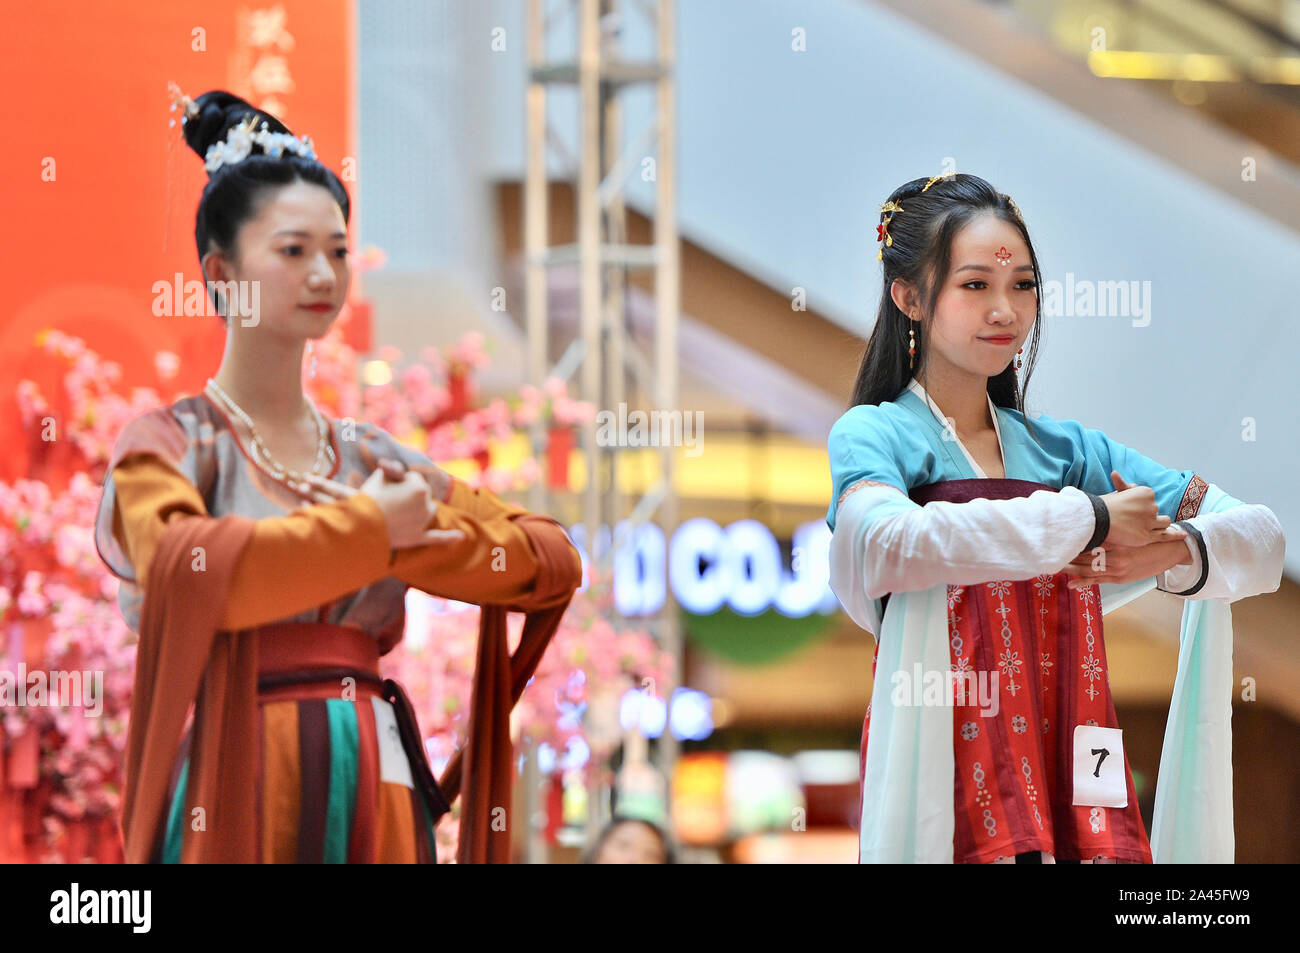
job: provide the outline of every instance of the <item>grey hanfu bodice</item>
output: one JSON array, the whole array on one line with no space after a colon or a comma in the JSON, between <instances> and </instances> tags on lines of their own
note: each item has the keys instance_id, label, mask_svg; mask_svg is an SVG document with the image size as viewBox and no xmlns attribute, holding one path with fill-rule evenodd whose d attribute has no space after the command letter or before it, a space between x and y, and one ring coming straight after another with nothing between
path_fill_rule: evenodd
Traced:
<instances>
[{"instance_id":1,"label":"grey hanfu bodice","mask_svg":"<svg viewBox=\"0 0 1300 953\"><path fill-rule=\"evenodd\" d=\"M166 409L184 432L186 448L177 468L198 488L210 517L235 514L254 519L281 517L303 505L303 499L260 469L239 442L224 411L202 394L183 398ZM409 585L393 577L386 577L316 608L268 622L322 622L359 628L374 636L386 649L400 640L405 618L405 593ZM329 478L356 488L377 467L379 458L387 455L408 465L431 463L427 457L399 443L384 430L362 421L328 419L337 463ZM96 533L101 556L122 580L118 602L128 625L137 632L142 595L129 562L112 535L113 490L111 472L105 476L104 491ZM284 566L286 580L295 567ZM341 551L338 559L348 559L348 552Z\"/></svg>"}]
</instances>

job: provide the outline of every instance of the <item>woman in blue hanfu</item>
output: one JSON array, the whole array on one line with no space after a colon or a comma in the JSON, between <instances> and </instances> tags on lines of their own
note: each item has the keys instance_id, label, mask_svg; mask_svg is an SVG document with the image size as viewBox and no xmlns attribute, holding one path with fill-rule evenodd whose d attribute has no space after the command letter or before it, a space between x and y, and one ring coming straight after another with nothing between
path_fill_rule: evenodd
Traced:
<instances>
[{"instance_id":1,"label":"woman in blue hanfu","mask_svg":"<svg viewBox=\"0 0 1300 953\"><path fill-rule=\"evenodd\" d=\"M1171 470L1077 422L1025 415L1020 356L1028 345L1027 381L1035 360L1040 325L1039 266L1025 224L1012 200L975 175L953 174L908 182L884 204L878 230L884 279L880 305L848 410L829 432L831 586L851 618L876 636L875 682L862 733L861 862L1232 862L1233 854L1231 735L1231 601L1279 588L1284 552L1282 527L1267 506L1242 503L1191 470ZM1154 587L1184 598L1179 660L1161 758L1150 839L1145 831L1110 690L1101 616Z\"/></svg>"}]
</instances>

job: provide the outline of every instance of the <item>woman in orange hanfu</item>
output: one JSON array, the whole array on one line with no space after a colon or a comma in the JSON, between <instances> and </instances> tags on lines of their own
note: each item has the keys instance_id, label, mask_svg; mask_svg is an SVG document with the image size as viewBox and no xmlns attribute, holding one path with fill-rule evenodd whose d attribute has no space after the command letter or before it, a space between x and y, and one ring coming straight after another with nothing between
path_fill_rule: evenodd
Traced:
<instances>
[{"instance_id":1,"label":"woman in orange hanfu","mask_svg":"<svg viewBox=\"0 0 1300 953\"><path fill-rule=\"evenodd\" d=\"M436 862L434 824L461 796L460 862L507 861L511 825L493 824L493 806L510 805L511 757L508 717L581 579L581 559L560 524L465 485L375 425L327 420L304 395L301 381L304 344L326 335L349 291L348 196L340 180L276 119L226 92L211 91L192 101L174 90L186 142L204 159L209 177L197 211L196 238L203 272L228 330L221 368L201 392L134 419L120 434L107 471L94 535L101 558L120 580L121 611L140 637L126 757L122 828L128 862ZM400 686L379 676L378 660L403 637L405 592L408 586L483 606L467 743L437 782L431 774L411 707ZM507 652L505 618L510 610L528 613L515 655Z\"/></svg>"}]
</instances>

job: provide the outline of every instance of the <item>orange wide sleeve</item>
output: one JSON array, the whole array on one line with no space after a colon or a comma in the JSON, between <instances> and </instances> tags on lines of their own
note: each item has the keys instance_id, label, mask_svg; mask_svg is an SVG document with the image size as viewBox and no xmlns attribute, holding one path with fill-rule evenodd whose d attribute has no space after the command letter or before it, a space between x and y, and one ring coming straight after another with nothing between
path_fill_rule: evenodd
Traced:
<instances>
[{"instance_id":1,"label":"orange wide sleeve","mask_svg":"<svg viewBox=\"0 0 1300 953\"><path fill-rule=\"evenodd\" d=\"M453 479L446 501L440 503L428 529L461 530L466 538L450 544L432 544L397 551L390 571L392 575L411 586L436 596L480 604L508 604L519 600L530 592L538 574L538 558L526 533L515 524L512 518L528 513L526 509L503 501L485 489L472 489L460 479ZM581 562L576 548L571 547L573 559L580 572Z\"/></svg>"},{"instance_id":2,"label":"orange wide sleeve","mask_svg":"<svg viewBox=\"0 0 1300 953\"><path fill-rule=\"evenodd\" d=\"M223 629L239 630L267 623L322 605L392 574L387 526L382 511L369 495L358 493L346 500L306 506L284 516L256 520L254 532L236 565L221 623ZM119 461L112 474L117 502L113 531L132 562L136 579L144 583L157 542L171 519L180 514L208 515L201 496L191 482L153 454L136 454Z\"/></svg>"},{"instance_id":3,"label":"orange wide sleeve","mask_svg":"<svg viewBox=\"0 0 1300 953\"><path fill-rule=\"evenodd\" d=\"M526 511L521 507L507 503L487 490L472 488L462 480L452 477L450 489L445 502L477 519L488 520L522 514Z\"/></svg>"}]
</instances>

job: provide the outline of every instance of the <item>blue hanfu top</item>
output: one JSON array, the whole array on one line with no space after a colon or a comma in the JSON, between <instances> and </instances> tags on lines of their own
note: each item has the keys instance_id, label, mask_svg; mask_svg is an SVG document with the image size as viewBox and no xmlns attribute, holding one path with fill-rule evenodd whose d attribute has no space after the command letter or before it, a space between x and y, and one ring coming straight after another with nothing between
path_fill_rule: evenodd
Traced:
<instances>
[{"instance_id":1,"label":"blue hanfu top","mask_svg":"<svg viewBox=\"0 0 1300 953\"><path fill-rule=\"evenodd\" d=\"M829 432L828 444L833 492L825 521L834 531L837 503L848 488L863 479L891 484L906 493L913 488L947 480L987 477L951 429L946 429L937 408L916 379L893 401L853 407L840 417ZM1194 481L1195 471L1170 469L1113 440L1100 430L1086 428L1074 420L1056 420L1044 414L1029 419L1014 409L998 407L988 400L1001 449L1006 478L1037 482L1058 490L1069 485L1101 496L1116 490L1109 473L1116 469L1127 483L1152 487L1159 514L1180 520L1179 510L1195 509L1205 485Z\"/></svg>"}]
</instances>

